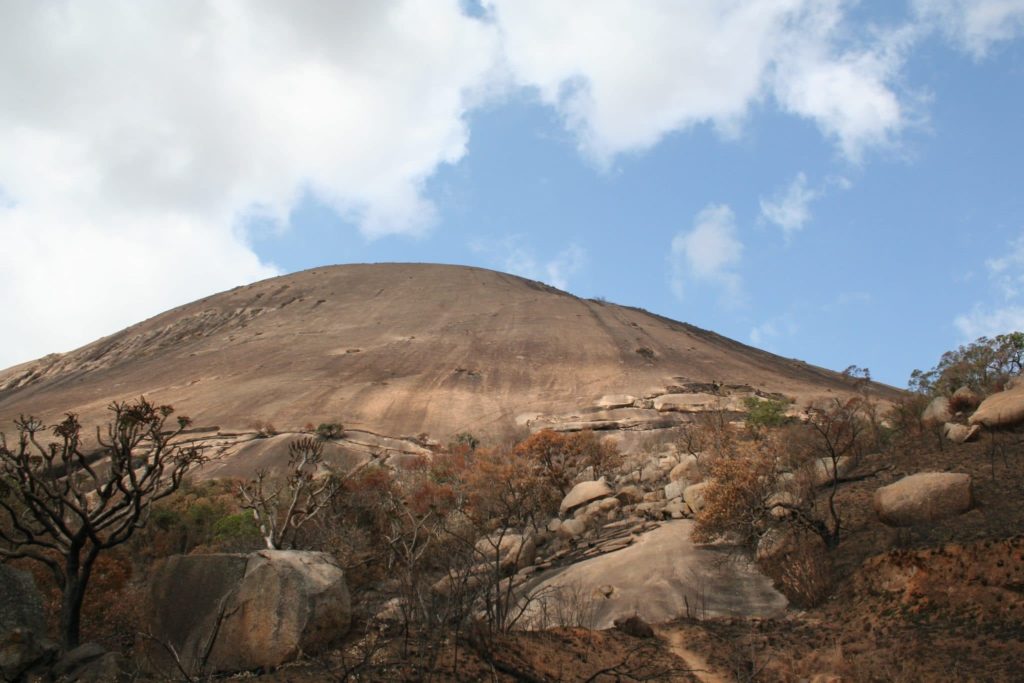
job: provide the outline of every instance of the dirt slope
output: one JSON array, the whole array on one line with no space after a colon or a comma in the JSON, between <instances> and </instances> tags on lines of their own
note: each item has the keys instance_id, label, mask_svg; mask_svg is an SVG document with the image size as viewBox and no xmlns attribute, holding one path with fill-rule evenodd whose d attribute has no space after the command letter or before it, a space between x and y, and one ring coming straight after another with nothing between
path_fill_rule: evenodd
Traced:
<instances>
[{"instance_id":1,"label":"dirt slope","mask_svg":"<svg viewBox=\"0 0 1024 683\"><path fill-rule=\"evenodd\" d=\"M804 400L851 391L839 374L761 351L709 332L635 309L578 298L534 281L478 268L416 264L374 264L318 268L233 289L172 310L69 353L50 356L0 372L0 425L27 411L51 419L70 409L95 420L109 401L144 395L172 405L201 424L240 429L266 419L283 429L331 420L379 433L400 435L426 432L440 440L463 429L493 435L513 426L518 415L530 412L565 412L594 402L600 395L625 393L640 396L678 382L740 383ZM881 397L895 397L893 388L877 387Z\"/></svg>"}]
</instances>

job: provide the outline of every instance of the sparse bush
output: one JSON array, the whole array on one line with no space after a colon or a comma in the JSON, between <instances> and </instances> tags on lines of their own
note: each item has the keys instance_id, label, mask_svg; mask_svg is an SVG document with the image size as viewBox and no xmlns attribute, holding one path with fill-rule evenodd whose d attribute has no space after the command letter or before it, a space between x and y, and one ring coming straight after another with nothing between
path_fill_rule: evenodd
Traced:
<instances>
[{"instance_id":1,"label":"sparse bush","mask_svg":"<svg viewBox=\"0 0 1024 683\"><path fill-rule=\"evenodd\" d=\"M268 421L256 421L251 424L251 427L256 433L257 438L269 438L278 434L276 427Z\"/></svg>"},{"instance_id":2,"label":"sparse bush","mask_svg":"<svg viewBox=\"0 0 1024 683\"><path fill-rule=\"evenodd\" d=\"M460 432L454 436L450 445L449 446L449 450L453 450L453 447L464 447L471 451L475 451L480 444L480 441L472 434L468 432Z\"/></svg>"},{"instance_id":3,"label":"sparse bush","mask_svg":"<svg viewBox=\"0 0 1024 683\"><path fill-rule=\"evenodd\" d=\"M653 362L656 356L655 352L651 348L644 346L636 348L635 352L649 362Z\"/></svg>"},{"instance_id":4,"label":"sparse bush","mask_svg":"<svg viewBox=\"0 0 1024 683\"><path fill-rule=\"evenodd\" d=\"M744 398L743 403L747 413L746 423L756 430L781 426L787 421L786 414L787 404L783 401L771 399L764 399L754 396Z\"/></svg>"},{"instance_id":5,"label":"sparse bush","mask_svg":"<svg viewBox=\"0 0 1024 683\"><path fill-rule=\"evenodd\" d=\"M322 423L317 426L316 431L317 436L322 440L326 440L342 438L345 433L343 425L338 422L331 422L329 423Z\"/></svg>"}]
</instances>

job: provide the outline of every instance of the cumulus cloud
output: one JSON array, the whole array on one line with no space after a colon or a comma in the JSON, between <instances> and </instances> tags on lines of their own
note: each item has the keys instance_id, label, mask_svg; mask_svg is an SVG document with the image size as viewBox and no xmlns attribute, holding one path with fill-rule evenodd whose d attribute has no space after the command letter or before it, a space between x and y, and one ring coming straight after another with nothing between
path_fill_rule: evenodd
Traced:
<instances>
[{"instance_id":1,"label":"cumulus cloud","mask_svg":"<svg viewBox=\"0 0 1024 683\"><path fill-rule=\"evenodd\" d=\"M508 71L514 82L536 89L543 101L557 108L587 154L605 165L618 153L647 149L669 133L707 122L730 134L738 130L753 105L770 97L782 110L812 120L850 159L858 160L865 147L886 142L908 122L905 108L894 86L907 36L875 32L854 43L847 38L850 30L839 0L777 0L766 2L725 2L710 0L670 3L647 0L625 3L614 0L592 0L584 13L571 4L532 0L485 0L485 5L499 28Z\"/></svg>"},{"instance_id":2,"label":"cumulus cloud","mask_svg":"<svg viewBox=\"0 0 1024 683\"><path fill-rule=\"evenodd\" d=\"M787 239L794 233L802 229L811 217L810 204L819 196L818 192L808 187L806 175L800 171L786 189L779 192L770 199L760 199L761 218L781 228Z\"/></svg>"},{"instance_id":3,"label":"cumulus cloud","mask_svg":"<svg viewBox=\"0 0 1024 683\"><path fill-rule=\"evenodd\" d=\"M0 32L0 136L0 233L4 242L0 263L6 282L0 293L0 305L19 334L6 336L0 348L0 367L54 350L64 350L184 301L277 272L271 264L261 263L246 242L246 221L255 216L282 226L299 199L308 193L355 222L366 237L423 232L434 222L434 210L420 190L439 164L455 162L465 154L468 132L463 116L489 82L497 48L495 27L464 15L457 0L327 3L224 0L214 3L97 0L86 3L44 2L6 3Z\"/></svg>"},{"instance_id":4,"label":"cumulus cloud","mask_svg":"<svg viewBox=\"0 0 1024 683\"><path fill-rule=\"evenodd\" d=\"M970 312L957 316L954 320L954 325L967 340L983 336L993 336L1010 332L1024 330L1024 305L1020 301L1024 283L1024 234L1009 243L1003 256L987 260L985 264L990 284L997 298L1001 299L1001 303L994 305L976 304Z\"/></svg>"},{"instance_id":5,"label":"cumulus cloud","mask_svg":"<svg viewBox=\"0 0 1024 683\"><path fill-rule=\"evenodd\" d=\"M679 298L683 297L688 282L693 281L713 284L722 288L727 303L737 304L742 296L742 279L735 269L742 257L743 245L736 235L735 215L729 206L711 204L697 213L692 230L677 234L673 239L671 245L672 275L672 290Z\"/></svg>"},{"instance_id":6,"label":"cumulus cloud","mask_svg":"<svg viewBox=\"0 0 1024 683\"><path fill-rule=\"evenodd\" d=\"M914 0L914 7L920 19L934 24L963 49L978 59L983 58L994 44L1012 39L1024 33L1024 0Z\"/></svg>"}]
</instances>

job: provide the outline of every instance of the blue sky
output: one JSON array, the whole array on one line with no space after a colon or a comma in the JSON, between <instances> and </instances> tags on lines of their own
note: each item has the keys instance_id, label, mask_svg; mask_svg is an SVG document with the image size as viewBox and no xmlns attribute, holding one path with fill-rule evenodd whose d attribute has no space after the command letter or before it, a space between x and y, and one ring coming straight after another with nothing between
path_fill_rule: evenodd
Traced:
<instances>
[{"instance_id":1,"label":"blue sky","mask_svg":"<svg viewBox=\"0 0 1024 683\"><path fill-rule=\"evenodd\" d=\"M933 366L942 352L975 337L1024 327L1024 199L1020 190L1024 155L1024 0L913 0L907 3L812 0L629 2L556 3L498 0L476 3L397 1L332 7L318 3L113 4L104 2L0 4L0 111L0 233L10 248L0 256L8 281L0 290L0 304L25 330L0 342L0 367L73 347L172 306L261 277L332 263L422 261L477 265L540 279L578 295L638 306L792 357L837 369L857 363L881 380L903 387L912 368Z\"/></svg>"}]
</instances>

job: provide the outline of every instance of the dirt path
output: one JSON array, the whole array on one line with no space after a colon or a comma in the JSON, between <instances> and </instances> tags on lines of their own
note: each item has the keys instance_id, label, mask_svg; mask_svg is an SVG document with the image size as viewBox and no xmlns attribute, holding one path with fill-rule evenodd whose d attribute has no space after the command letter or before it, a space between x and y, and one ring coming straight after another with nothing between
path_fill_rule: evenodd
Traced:
<instances>
[{"instance_id":1,"label":"dirt path","mask_svg":"<svg viewBox=\"0 0 1024 683\"><path fill-rule=\"evenodd\" d=\"M702 683L733 683L732 679L711 669L703 656L687 647L684 635L680 632L667 629L659 629L657 633L668 645L671 652L683 660L696 678Z\"/></svg>"}]
</instances>

